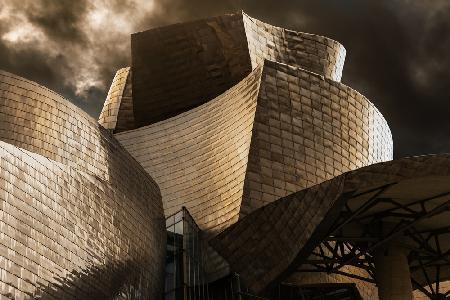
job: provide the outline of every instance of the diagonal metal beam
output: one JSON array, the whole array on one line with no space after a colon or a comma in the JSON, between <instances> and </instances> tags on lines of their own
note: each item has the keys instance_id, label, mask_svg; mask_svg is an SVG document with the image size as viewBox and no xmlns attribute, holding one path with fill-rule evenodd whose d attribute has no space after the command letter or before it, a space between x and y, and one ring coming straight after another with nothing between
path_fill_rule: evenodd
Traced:
<instances>
[{"instance_id":1,"label":"diagonal metal beam","mask_svg":"<svg viewBox=\"0 0 450 300\"><path fill-rule=\"evenodd\" d=\"M328 235L332 235L341 229L347 224L351 222L354 218L363 212L375 205L378 199L378 196L391 186L397 184L397 182L393 183L391 183L363 193L357 194L352 197L353 198L369 193L376 191L376 193L367 201L359 208L354 212L351 212L351 216L346 219L343 223L339 224L336 228L332 229L331 233Z\"/></svg>"},{"instance_id":2,"label":"diagonal metal beam","mask_svg":"<svg viewBox=\"0 0 450 300\"><path fill-rule=\"evenodd\" d=\"M413 227L416 224L430 217L439 213L448 206L450 205L450 200L448 200L434 208L417 219L404 226L382 240L376 243L372 246L353 257L348 259L338 266L332 269L333 271L337 270L368 252L373 250L385 244L401 234L406 230ZM449 193L446 194L450 194L450 191Z\"/></svg>"}]
</instances>

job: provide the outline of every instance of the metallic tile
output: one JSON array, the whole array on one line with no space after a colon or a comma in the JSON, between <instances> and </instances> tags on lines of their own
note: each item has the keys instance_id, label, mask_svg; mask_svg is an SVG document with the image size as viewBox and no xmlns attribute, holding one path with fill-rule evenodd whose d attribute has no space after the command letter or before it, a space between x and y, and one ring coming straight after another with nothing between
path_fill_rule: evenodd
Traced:
<instances>
[{"instance_id":1,"label":"metallic tile","mask_svg":"<svg viewBox=\"0 0 450 300\"><path fill-rule=\"evenodd\" d=\"M160 193L157 185L135 160L128 154L109 132L72 104L55 93L37 84L1 70L0 78L0 296L12 299L40 298L45 299L121 299L127 295L138 293L139 297L155 299L162 294L165 245L165 226Z\"/></svg>"}]
</instances>

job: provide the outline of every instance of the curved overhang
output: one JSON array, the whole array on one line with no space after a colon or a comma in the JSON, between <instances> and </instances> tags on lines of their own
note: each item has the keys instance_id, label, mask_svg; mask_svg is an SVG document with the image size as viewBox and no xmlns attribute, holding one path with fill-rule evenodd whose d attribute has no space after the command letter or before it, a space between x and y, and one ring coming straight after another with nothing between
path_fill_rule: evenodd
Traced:
<instances>
[{"instance_id":1,"label":"curved overhang","mask_svg":"<svg viewBox=\"0 0 450 300\"><path fill-rule=\"evenodd\" d=\"M410 247L410 263L413 281L417 282L416 289L426 284L420 270L415 271L416 254L426 249L436 257L428 259L426 268L432 268L444 261L439 255L440 251L446 252L450 241L443 235L441 249L439 252L434 241L426 247L419 243L426 234L437 233L448 227L450 200L450 155L440 155L406 158L377 164L346 173L333 179L281 199L257 210L213 239L210 243L229 263L232 270L238 272L250 288L257 292L261 292L275 282L283 281L296 272L325 272L353 276L340 272L342 267L358 262L361 269L368 271L367 280L371 277L370 258L373 251L394 240L399 241L406 247ZM327 243L332 246L345 241L343 252L330 257L323 253L320 261L318 260L317 249ZM445 264L441 264L442 279L447 278ZM330 259L337 259L340 254L341 259L330 265ZM382 221L377 228L370 221L377 222Z\"/></svg>"},{"instance_id":2,"label":"curved overhang","mask_svg":"<svg viewBox=\"0 0 450 300\"><path fill-rule=\"evenodd\" d=\"M131 71L129 66L118 70L115 75L103 107L97 122L105 128L115 132L119 132L125 129L132 128L134 127L134 120L131 85Z\"/></svg>"},{"instance_id":3,"label":"curved overhang","mask_svg":"<svg viewBox=\"0 0 450 300\"><path fill-rule=\"evenodd\" d=\"M321 75L331 80L340 82L345 61L346 51L343 45L336 41L323 36L291 30L271 25L249 16L242 11L243 16L245 31L248 43L248 49L253 68L264 63L264 60L270 60L307 70Z\"/></svg>"},{"instance_id":4,"label":"curved overhang","mask_svg":"<svg viewBox=\"0 0 450 300\"><path fill-rule=\"evenodd\" d=\"M152 125L116 134L115 136L121 143L156 181L160 187L166 216L173 214L185 206L189 211L200 228L209 234L218 232L237 221L241 204L246 169L262 69L261 67L256 69L237 85L215 99L197 108Z\"/></svg>"}]
</instances>

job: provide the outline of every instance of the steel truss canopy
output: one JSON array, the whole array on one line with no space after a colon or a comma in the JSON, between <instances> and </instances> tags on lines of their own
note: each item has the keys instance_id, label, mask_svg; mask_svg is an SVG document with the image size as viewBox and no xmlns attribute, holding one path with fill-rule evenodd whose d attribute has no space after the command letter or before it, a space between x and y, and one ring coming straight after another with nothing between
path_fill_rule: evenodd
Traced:
<instances>
[{"instance_id":1,"label":"steel truss canopy","mask_svg":"<svg viewBox=\"0 0 450 300\"><path fill-rule=\"evenodd\" d=\"M290 259L289 266L271 279L267 286L304 275L315 273L336 274L371 283L377 283L374 255L378 251L383 251L388 245L395 243L406 249L413 287L426 295L431 299L446 299L450 292L442 283L449 279L450 231L450 170L446 165L450 160L450 155L437 155L408 158L374 165L344 174L324 183L281 199L267 207L256 211L248 217L254 218L251 222L270 223L262 228L243 229L239 223L222 233L214 243L216 249L228 259L234 267L243 268L237 252L232 253L221 245L220 240L229 239L231 235L247 248L252 249L248 254L253 256L255 263L248 264L262 266L274 272L269 260L261 261L265 256L264 251L253 241L263 234L267 239L266 245L276 242L278 254L287 253L287 249L296 249L296 254ZM285 231L289 231L292 221L305 229L313 228L306 242L292 234L292 240L284 239ZM291 213L286 214L290 217L268 220L268 216L275 213L285 202L289 202ZM296 217L295 210L305 211L321 221L316 224L313 219L303 225L300 217ZM312 205L312 200L323 203L318 206ZM248 282L257 279L249 275Z\"/></svg>"}]
</instances>

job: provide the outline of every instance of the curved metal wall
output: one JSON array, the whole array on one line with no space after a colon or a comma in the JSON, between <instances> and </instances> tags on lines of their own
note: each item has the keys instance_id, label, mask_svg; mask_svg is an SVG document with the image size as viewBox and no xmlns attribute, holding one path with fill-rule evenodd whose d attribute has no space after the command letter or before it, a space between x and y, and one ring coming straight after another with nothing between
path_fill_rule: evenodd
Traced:
<instances>
[{"instance_id":1,"label":"curved metal wall","mask_svg":"<svg viewBox=\"0 0 450 300\"><path fill-rule=\"evenodd\" d=\"M359 93L340 83L345 57L345 49L340 43L324 37L292 31L266 24L241 13L155 29L132 35L133 53L133 110L139 120L134 126L152 125L118 133L116 137L156 180L160 186L166 215L174 213L183 206L187 207L200 227L211 236L234 223L256 209L290 194L323 182L345 172L375 163L392 159L392 137L386 121L372 103ZM232 86L254 68L258 70L239 83ZM119 109L119 119L123 112Z\"/></svg>"},{"instance_id":2,"label":"curved metal wall","mask_svg":"<svg viewBox=\"0 0 450 300\"><path fill-rule=\"evenodd\" d=\"M131 79L132 75L131 68L127 67L118 70L115 75L103 107L98 120L99 124L108 129L114 132L118 132L135 128L132 92L132 81Z\"/></svg>"},{"instance_id":3,"label":"curved metal wall","mask_svg":"<svg viewBox=\"0 0 450 300\"><path fill-rule=\"evenodd\" d=\"M125 147L157 181L162 191L166 215L176 212L185 203L202 229L211 228L224 223L207 215L217 211L207 206L213 194L205 194L205 185L221 186L230 184L210 169L227 168L214 165L205 168L206 161L217 161L235 148L225 151L211 151L210 146L220 143L212 138L223 141L241 140L242 132L228 131L223 130L220 135L216 135L217 121L226 124L239 120L250 123L248 134L251 138L249 158L242 167L245 173L245 180L242 203L236 201L234 207L239 203L241 216L289 194L319 183L356 168L392 159L392 137L386 122L377 109L364 97L349 87L304 70L265 60L262 77L253 81L245 80L236 87L212 101L177 117L135 130L115 135ZM241 119L242 109L247 104L240 99L233 103L233 97L238 98L233 90L239 94L250 91L256 99L252 100L256 108L256 114L246 108L246 117ZM215 111L219 105L223 106L224 113L218 118ZM229 202L225 201L223 206L228 207ZM201 145L205 150L199 151Z\"/></svg>"},{"instance_id":4,"label":"curved metal wall","mask_svg":"<svg viewBox=\"0 0 450 300\"><path fill-rule=\"evenodd\" d=\"M375 163L391 160L393 156L393 146L391 132L384 118L371 102L354 90L340 83L327 79L305 70L266 60L264 66L255 118L246 177L241 213L243 216L260 207L287 195L330 179L345 172Z\"/></svg>"},{"instance_id":5,"label":"curved metal wall","mask_svg":"<svg viewBox=\"0 0 450 300\"><path fill-rule=\"evenodd\" d=\"M120 142L141 164L156 181L160 187L166 216L170 215L180 210L182 206L186 206L200 228L208 233L217 232L237 221L241 204L244 180L247 165L248 155L261 73L261 68L257 68L241 82L217 98L199 107L177 116L155 124L115 135Z\"/></svg>"},{"instance_id":6,"label":"curved metal wall","mask_svg":"<svg viewBox=\"0 0 450 300\"><path fill-rule=\"evenodd\" d=\"M35 83L2 71L0 75L0 148L1 163L0 174L0 245L2 254L0 287L1 295L16 299L41 297L45 299L98 299L119 298L133 295L146 299L156 299L162 294L165 247L165 225L160 193L157 185L135 160L130 156L107 130L102 128L79 109L55 93Z\"/></svg>"},{"instance_id":7,"label":"curved metal wall","mask_svg":"<svg viewBox=\"0 0 450 300\"><path fill-rule=\"evenodd\" d=\"M153 29L133 34L131 39L132 49L132 71L134 122L127 123L116 131L128 130L158 122L194 108L215 98L241 80L266 59L301 67L336 81L340 81L345 58L345 48L336 41L321 36L288 30L270 25L250 17L244 13L237 13ZM120 90L123 90L123 84L120 79L124 73L122 68L114 80L103 111L99 121L108 128L114 128L117 105L112 105L120 99ZM128 113L129 108L120 108L119 116Z\"/></svg>"},{"instance_id":8,"label":"curved metal wall","mask_svg":"<svg viewBox=\"0 0 450 300\"><path fill-rule=\"evenodd\" d=\"M148 125L169 118L198 106L216 97L240 81L252 71L241 14L232 14L158 28L136 33L131 36L132 60L132 77L135 120L137 127Z\"/></svg>"},{"instance_id":9,"label":"curved metal wall","mask_svg":"<svg viewBox=\"0 0 450 300\"><path fill-rule=\"evenodd\" d=\"M275 61L308 70L324 76L335 81L340 81L345 61L346 51L344 47L339 43L331 39L317 35L289 30L271 25L250 17L243 12L243 18L248 44L248 48L250 55L253 68L264 63L264 59Z\"/></svg>"},{"instance_id":10,"label":"curved metal wall","mask_svg":"<svg viewBox=\"0 0 450 300\"><path fill-rule=\"evenodd\" d=\"M405 198L410 199L412 195L419 195L428 188L418 184L411 189L411 183L417 183L417 179L436 183L437 177L443 182L447 182L450 175L450 154L445 154L406 158L373 165L346 173L322 183L287 196L258 209L211 240L210 244L229 262L231 270L238 272L249 288L257 292L262 292L273 281L287 281L299 285L311 283L308 272L303 273L303 276L294 275L321 239L324 233L324 226L330 226L335 222L335 218L346 204L349 198L362 199L357 196L372 191L372 197L375 190L388 184L402 186ZM323 272L318 279L322 282L336 281L341 282L354 282L358 284L361 293L371 299L374 287L369 284L363 284L358 280L351 278ZM431 194L437 197L448 197L448 189L448 185L429 184L427 198ZM442 210L446 214L442 217L447 217L448 211ZM415 280L423 280L419 275ZM443 225L432 224L437 227ZM420 202L413 198L416 203ZM429 220L421 221L425 223Z\"/></svg>"}]
</instances>

